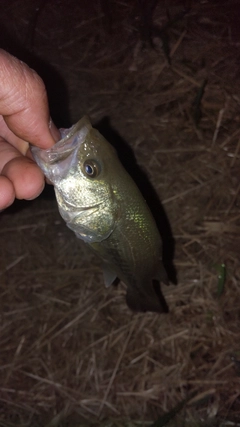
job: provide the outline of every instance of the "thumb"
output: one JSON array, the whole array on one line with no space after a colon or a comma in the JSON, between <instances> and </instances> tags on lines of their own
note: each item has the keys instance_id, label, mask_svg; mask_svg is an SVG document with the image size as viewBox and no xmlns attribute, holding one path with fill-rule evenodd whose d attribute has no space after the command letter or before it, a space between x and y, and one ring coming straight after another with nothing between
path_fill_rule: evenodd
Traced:
<instances>
[{"instance_id":1,"label":"thumb","mask_svg":"<svg viewBox=\"0 0 240 427\"><path fill-rule=\"evenodd\" d=\"M42 80L38 74L21 61L0 49L0 113L3 117L7 125L12 132L20 138L28 142L41 148L48 148L52 146L59 137L59 132L52 122L50 117L46 89Z\"/></svg>"}]
</instances>

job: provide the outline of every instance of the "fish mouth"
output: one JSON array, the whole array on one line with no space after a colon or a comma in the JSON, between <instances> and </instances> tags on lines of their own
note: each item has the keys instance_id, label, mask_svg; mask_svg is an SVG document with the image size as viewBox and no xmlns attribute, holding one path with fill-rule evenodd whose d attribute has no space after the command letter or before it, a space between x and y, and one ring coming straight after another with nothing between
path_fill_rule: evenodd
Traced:
<instances>
[{"instance_id":1,"label":"fish mouth","mask_svg":"<svg viewBox=\"0 0 240 427\"><path fill-rule=\"evenodd\" d=\"M92 213L98 210L103 204L103 202L101 201L92 205L88 206L81 206L74 204L70 202L62 195L60 191L55 189L56 196L57 198L58 206L60 213L64 220L68 223L75 219L76 217L84 215L84 211L85 212L87 216L92 215Z\"/></svg>"},{"instance_id":2,"label":"fish mouth","mask_svg":"<svg viewBox=\"0 0 240 427\"><path fill-rule=\"evenodd\" d=\"M69 129L60 128L61 139L52 147L49 149L44 150L39 148L35 146L31 146L31 151L35 161L43 172L46 177L54 184L59 177L64 177L69 169L71 165L69 161L70 155L75 151L77 152L80 146L84 141L91 128L91 124L87 116L85 116ZM72 154L72 161L71 163L75 160L76 156Z\"/></svg>"},{"instance_id":3,"label":"fish mouth","mask_svg":"<svg viewBox=\"0 0 240 427\"><path fill-rule=\"evenodd\" d=\"M103 203L98 203L94 205L82 207L80 206L81 207L71 204L69 201L68 203L65 199L65 206L71 208L72 211L79 212L87 211L95 209L100 207Z\"/></svg>"},{"instance_id":4,"label":"fish mouth","mask_svg":"<svg viewBox=\"0 0 240 427\"><path fill-rule=\"evenodd\" d=\"M91 206L79 207L65 201L63 206L58 203L59 212L69 228L74 231L77 237L80 238L86 242L89 243L100 241L107 237L111 234L112 230L108 231L107 234L103 235L97 231L96 226L97 225L93 226L92 218L94 217L94 213L99 210L99 206L104 203L98 203Z\"/></svg>"}]
</instances>

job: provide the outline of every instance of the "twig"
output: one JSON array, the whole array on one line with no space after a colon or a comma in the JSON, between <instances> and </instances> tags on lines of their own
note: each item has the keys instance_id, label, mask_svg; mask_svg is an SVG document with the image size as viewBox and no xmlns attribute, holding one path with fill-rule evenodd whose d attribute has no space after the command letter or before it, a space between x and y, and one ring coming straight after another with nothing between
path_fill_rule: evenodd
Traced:
<instances>
[{"instance_id":1,"label":"twig","mask_svg":"<svg viewBox=\"0 0 240 427\"><path fill-rule=\"evenodd\" d=\"M102 410L107 398L110 391L117 372L118 370L124 354L125 352L131 337L136 324L136 320L137 320L136 318L131 327L127 338L124 344L121 352L116 364L110 380L99 409L98 416L98 418L101 414Z\"/></svg>"},{"instance_id":2,"label":"twig","mask_svg":"<svg viewBox=\"0 0 240 427\"><path fill-rule=\"evenodd\" d=\"M215 130L214 133L212 141L212 148L213 148L217 139L218 134L220 129L223 117L224 114L228 106L229 99L227 96L224 107L219 111L218 117Z\"/></svg>"},{"instance_id":3,"label":"twig","mask_svg":"<svg viewBox=\"0 0 240 427\"><path fill-rule=\"evenodd\" d=\"M171 50L169 56L169 58L172 58L175 53L180 45L182 41L186 34L186 30L182 32L179 38ZM169 62L166 60L159 69L157 76L154 79L149 86L149 89L151 89L155 84L160 75L166 66L169 66Z\"/></svg>"},{"instance_id":4,"label":"twig","mask_svg":"<svg viewBox=\"0 0 240 427\"><path fill-rule=\"evenodd\" d=\"M234 158L233 156L230 166L231 167L233 167L235 163L236 159L240 149L240 140L239 138L238 143L234 154Z\"/></svg>"}]
</instances>

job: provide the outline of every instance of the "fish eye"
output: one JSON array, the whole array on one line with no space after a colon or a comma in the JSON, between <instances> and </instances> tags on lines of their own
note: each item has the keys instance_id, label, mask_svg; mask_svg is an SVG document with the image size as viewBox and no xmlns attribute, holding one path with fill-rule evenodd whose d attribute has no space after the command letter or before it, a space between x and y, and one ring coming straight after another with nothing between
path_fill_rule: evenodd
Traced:
<instances>
[{"instance_id":1,"label":"fish eye","mask_svg":"<svg viewBox=\"0 0 240 427\"><path fill-rule=\"evenodd\" d=\"M85 174L89 177L92 178L94 178L99 175L99 166L96 161L90 160L86 160L88 161L85 161L83 166Z\"/></svg>"}]
</instances>

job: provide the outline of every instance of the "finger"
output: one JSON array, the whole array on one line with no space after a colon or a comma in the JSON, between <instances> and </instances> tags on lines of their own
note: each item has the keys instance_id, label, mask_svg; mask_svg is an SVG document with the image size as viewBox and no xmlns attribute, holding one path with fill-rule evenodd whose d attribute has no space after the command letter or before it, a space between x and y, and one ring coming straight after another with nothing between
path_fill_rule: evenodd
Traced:
<instances>
[{"instance_id":1,"label":"finger","mask_svg":"<svg viewBox=\"0 0 240 427\"><path fill-rule=\"evenodd\" d=\"M32 160L27 157L19 156L21 157L15 157L7 163L4 166L1 173L2 177L6 177L12 184L14 189L15 197L19 199L25 199L30 200L36 198L42 191L45 185L44 176L41 171L36 164Z\"/></svg>"},{"instance_id":2,"label":"finger","mask_svg":"<svg viewBox=\"0 0 240 427\"><path fill-rule=\"evenodd\" d=\"M55 126L50 119L46 90L43 82L36 72L29 68L28 66L6 52L0 49L0 111L3 116L6 123L10 130L20 138L42 148L48 148L52 146L59 137L59 133Z\"/></svg>"},{"instance_id":3,"label":"finger","mask_svg":"<svg viewBox=\"0 0 240 427\"><path fill-rule=\"evenodd\" d=\"M29 143L20 138L13 133L8 127L2 116L0 116L0 145L1 143L1 139L2 139L9 142L12 146L16 147L19 152L24 155L25 155L29 147Z\"/></svg>"},{"instance_id":4,"label":"finger","mask_svg":"<svg viewBox=\"0 0 240 427\"><path fill-rule=\"evenodd\" d=\"M14 146L10 144L6 141L0 137L0 173L1 173L6 164L15 158L20 157L22 156L20 152Z\"/></svg>"},{"instance_id":5,"label":"finger","mask_svg":"<svg viewBox=\"0 0 240 427\"><path fill-rule=\"evenodd\" d=\"M9 206L14 202L15 198L15 191L12 183L8 178L4 176L0 176L0 211L3 209L7 208Z\"/></svg>"}]
</instances>

